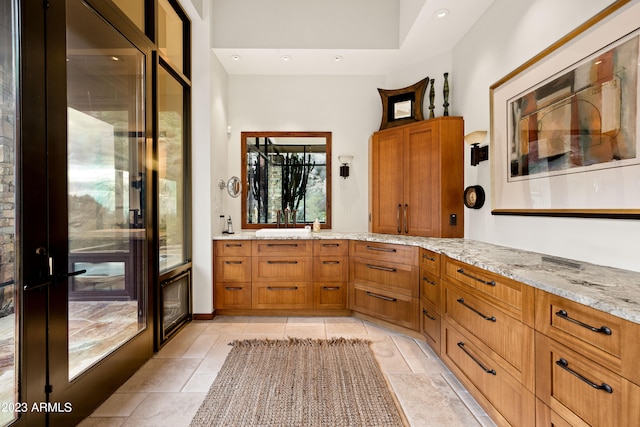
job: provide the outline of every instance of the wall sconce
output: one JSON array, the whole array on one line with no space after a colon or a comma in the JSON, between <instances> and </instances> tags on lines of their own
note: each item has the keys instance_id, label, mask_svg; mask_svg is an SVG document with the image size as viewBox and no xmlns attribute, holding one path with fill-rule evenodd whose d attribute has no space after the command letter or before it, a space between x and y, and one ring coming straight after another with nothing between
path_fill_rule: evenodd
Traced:
<instances>
[{"instance_id":1,"label":"wall sconce","mask_svg":"<svg viewBox=\"0 0 640 427\"><path fill-rule=\"evenodd\" d=\"M486 139L487 131L474 131L464 136L465 142L471 145L471 166L476 166L483 161L488 160L489 156L489 147L488 145L481 147L478 145Z\"/></svg>"},{"instance_id":2,"label":"wall sconce","mask_svg":"<svg viewBox=\"0 0 640 427\"><path fill-rule=\"evenodd\" d=\"M349 166L353 160L353 156L351 155L340 155L339 154L338 159L341 164L340 169L340 176L344 179L346 179L349 175Z\"/></svg>"}]
</instances>

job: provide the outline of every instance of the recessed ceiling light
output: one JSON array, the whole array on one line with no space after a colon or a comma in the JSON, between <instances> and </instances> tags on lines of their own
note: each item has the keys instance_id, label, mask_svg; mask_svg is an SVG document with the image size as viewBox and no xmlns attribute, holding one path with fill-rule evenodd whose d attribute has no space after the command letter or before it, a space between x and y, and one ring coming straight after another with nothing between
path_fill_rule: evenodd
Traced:
<instances>
[{"instance_id":1,"label":"recessed ceiling light","mask_svg":"<svg viewBox=\"0 0 640 427\"><path fill-rule=\"evenodd\" d=\"M445 9L438 9L434 14L434 18L441 19L449 15L449 10Z\"/></svg>"},{"instance_id":2,"label":"recessed ceiling light","mask_svg":"<svg viewBox=\"0 0 640 427\"><path fill-rule=\"evenodd\" d=\"M237 55L231 55L231 59L234 61L240 61L242 59L241 56Z\"/></svg>"},{"instance_id":3,"label":"recessed ceiling light","mask_svg":"<svg viewBox=\"0 0 640 427\"><path fill-rule=\"evenodd\" d=\"M335 55L333 58L334 61L336 62L340 62L344 59L343 57L339 55Z\"/></svg>"},{"instance_id":4,"label":"recessed ceiling light","mask_svg":"<svg viewBox=\"0 0 640 427\"><path fill-rule=\"evenodd\" d=\"M280 58L284 61L287 62L292 60L292 57L289 55L284 55Z\"/></svg>"}]
</instances>

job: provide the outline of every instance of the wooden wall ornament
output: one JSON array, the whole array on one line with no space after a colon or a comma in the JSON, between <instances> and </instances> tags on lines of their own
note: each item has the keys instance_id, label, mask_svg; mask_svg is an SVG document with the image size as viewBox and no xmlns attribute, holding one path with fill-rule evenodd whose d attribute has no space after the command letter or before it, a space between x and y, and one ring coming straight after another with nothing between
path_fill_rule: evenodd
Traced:
<instances>
[{"instance_id":1,"label":"wooden wall ornament","mask_svg":"<svg viewBox=\"0 0 640 427\"><path fill-rule=\"evenodd\" d=\"M380 130L402 125L413 122L424 120L422 109L424 96L430 78L428 77L406 88L391 90L377 88L382 100L382 118Z\"/></svg>"}]
</instances>

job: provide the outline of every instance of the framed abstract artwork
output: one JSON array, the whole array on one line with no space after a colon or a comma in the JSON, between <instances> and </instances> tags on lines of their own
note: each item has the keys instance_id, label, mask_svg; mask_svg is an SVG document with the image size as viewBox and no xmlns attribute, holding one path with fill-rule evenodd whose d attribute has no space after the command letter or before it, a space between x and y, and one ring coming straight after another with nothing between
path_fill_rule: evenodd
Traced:
<instances>
[{"instance_id":1,"label":"framed abstract artwork","mask_svg":"<svg viewBox=\"0 0 640 427\"><path fill-rule=\"evenodd\" d=\"M639 75L640 52L640 4L628 5L629 0L620 0L490 87L491 108L492 214L633 218L640 218L640 142L639 105L640 81Z\"/></svg>"}]
</instances>

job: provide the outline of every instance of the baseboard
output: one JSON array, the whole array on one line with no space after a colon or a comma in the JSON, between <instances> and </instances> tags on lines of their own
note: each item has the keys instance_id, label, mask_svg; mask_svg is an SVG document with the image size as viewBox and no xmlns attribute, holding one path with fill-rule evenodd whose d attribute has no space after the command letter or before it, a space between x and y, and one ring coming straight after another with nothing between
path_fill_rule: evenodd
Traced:
<instances>
[{"instance_id":1,"label":"baseboard","mask_svg":"<svg viewBox=\"0 0 640 427\"><path fill-rule=\"evenodd\" d=\"M216 314L214 313L197 313L199 314L194 313L192 316L192 319L195 320L212 320L215 318Z\"/></svg>"}]
</instances>

